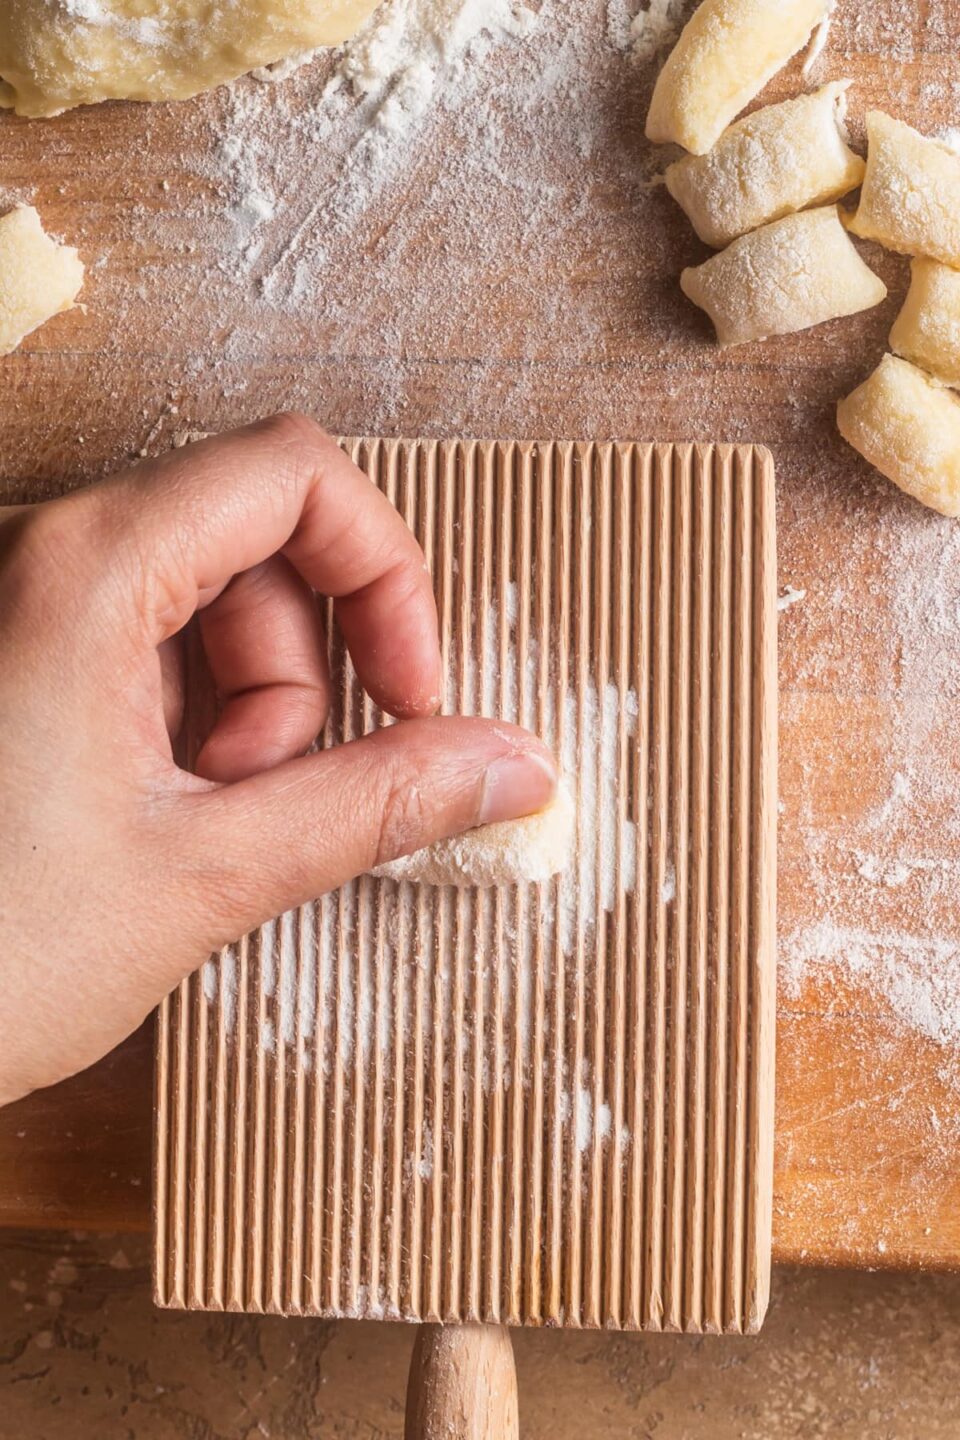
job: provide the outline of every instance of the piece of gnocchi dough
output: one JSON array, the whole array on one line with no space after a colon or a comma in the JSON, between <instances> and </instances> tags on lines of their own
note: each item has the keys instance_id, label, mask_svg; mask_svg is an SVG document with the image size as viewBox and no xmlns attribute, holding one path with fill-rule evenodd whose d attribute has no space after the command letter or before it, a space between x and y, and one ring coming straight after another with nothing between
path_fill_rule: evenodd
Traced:
<instances>
[{"instance_id":1,"label":"piece of gnocchi dough","mask_svg":"<svg viewBox=\"0 0 960 1440\"><path fill-rule=\"evenodd\" d=\"M786 215L838 199L862 183L865 162L849 148L843 128L848 80L827 83L819 91L760 109L730 126L705 156L687 156L669 165L665 173L666 188L685 212L701 241L720 249L739 236Z\"/></svg>"},{"instance_id":2,"label":"piece of gnocchi dough","mask_svg":"<svg viewBox=\"0 0 960 1440\"><path fill-rule=\"evenodd\" d=\"M887 354L867 380L837 406L838 427L846 440L891 481L920 502L949 517L960 516L960 398L906 360Z\"/></svg>"},{"instance_id":3,"label":"piece of gnocchi dough","mask_svg":"<svg viewBox=\"0 0 960 1440\"><path fill-rule=\"evenodd\" d=\"M116 98L149 101L182 99L231 80L248 71L324 45L337 44L355 32L376 6L379 0L249 0L226 4L219 0L85 0L75 4L61 0L0 0L0 103L26 116L50 116L72 107Z\"/></svg>"},{"instance_id":4,"label":"piece of gnocchi dough","mask_svg":"<svg viewBox=\"0 0 960 1440\"><path fill-rule=\"evenodd\" d=\"M20 206L0 217L0 356L10 354L28 334L57 314L72 309L83 282L85 268L75 249L58 243L44 232L38 212L32 207Z\"/></svg>"},{"instance_id":5,"label":"piece of gnocchi dough","mask_svg":"<svg viewBox=\"0 0 960 1440\"><path fill-rule=\"evenodd\" d=\"M913 255L925 255L960 268L960 156L943 145L920 134L910 126L877 110L866 116L868 143L866 170L858 208L846 221L853 234L877 241L891 250Z\"/></svg>"},{"instance_id":6,"label":"piece of gnocchi dough","mask_svg":"<svg viewBox=\"0 0 960 1440\"><path fill-rule=\"evenodd\" d=\"M436 886L479 887L544 882L567 867L573 855L576 826L576 808L569 785L562 781L553 802L541 812L521 819L482 826L461 836L448 839L377 868L372 872L376 877Z\"/></svg>"},{"instance_id":7,"label":"piece of gnocchi dough","mask_svg":"<svg viewBox=\"0 0 960 1440\"><path fill-rule=\"evenodd\" d=\"M654 142L675 143L697 155L707 152L734 118L807 40L827 14L830 0L704 0L684 28L657 78L646 123L646 136Z\"/></svg>"},{"instance_id":8,"label":"piece of gnocchi dough","mask_svg":"<svg viewBox=\"0 0 960 1440\"><path fill-rule=\"evenodd\" d=\"M835 206L805 211L777 220L734 241L727 249L681 274L681 287L689 299L706 311L715 325L720 346L735 345L802 330L837 317L850 315L880 303L886 297L886 286L861 259L841 224Z\"/></svg>"},{"instance_id":9,"label":"piece of gnocchi dough","mask_svg":"<svg viewBox=\"0 0 960 1440\"><path fill-rule=\"evenodd\" d=\"M890 349L925 369L949 385L960 386L960 272L937 261L919 257L911 263L911 284L904 304L890 332Z\"/></svg>"}]
</instances>

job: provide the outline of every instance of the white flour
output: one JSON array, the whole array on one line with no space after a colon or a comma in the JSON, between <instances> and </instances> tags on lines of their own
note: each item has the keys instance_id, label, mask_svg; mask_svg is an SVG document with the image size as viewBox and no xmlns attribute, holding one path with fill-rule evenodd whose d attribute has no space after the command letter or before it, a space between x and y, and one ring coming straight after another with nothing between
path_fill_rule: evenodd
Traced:
<instances>
[{"instance_id":1,"label":"white flour","mask_svg":"<svg viewBox=\"0 0 960 1440\"><path fill-rule=\"evenodd\" d=\"M95 29L111 29L122 38L149 49L160 49L167 41L163 23L151 17L121 17L100 0L46 0L47 5L52 9L56 20L74 30L78 26L86 26Z\"/></svg>"},{"instance_id":2,"label":"white flour","mask_svg":"<svg viewBox=\"0 0 960 1440\"><path fill-rule=\"evenodd\" d=\"M607 0L607 28L609 40L620 50L631 53L634 59L640 62L648 61L672 44L692 6L689 0L638 0Z\"/></svg>"}]
</instances>

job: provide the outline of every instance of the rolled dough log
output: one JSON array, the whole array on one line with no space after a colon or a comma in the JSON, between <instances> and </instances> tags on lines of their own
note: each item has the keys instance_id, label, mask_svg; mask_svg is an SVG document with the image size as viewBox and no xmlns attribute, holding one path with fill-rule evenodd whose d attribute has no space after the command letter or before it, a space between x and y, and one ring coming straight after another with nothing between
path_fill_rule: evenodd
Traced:
<instances>
[{"instance_id":1,"label":"rolled dough log","mask_svg":"<svg viewBox=\"0 0 960 1440\"><path fill-rule=\"evenodd\" d=\"M576 812L570 787L562 782L552 803L543 811L521 819L482 826L462 836L444 840L408 856L376 868L372 873L379 878L409 881L433 886L484 887L544 882L567 867L574 849Z\"/></svg>"},{"instance_id":2,"label":"rolled dough log","mask_svg":"<svg viewBox=\"0 0 960 1440\"><path fill-rule=\"evenodd\" d=\"M960 271L926 258L917 257L912 260L910 286L904 305L895 321L890 334L890 346L895 352L925 369L949 385L960 386Z\"/></svg>"},{"instance_id":3,"label":"rolled dough log","mask_svg":"<svg viewBox=\"0 0 960 1440\"><path fill-rule=\"evenodd\" d=\"M84 267L75 249L61 245L45 234L37 210L31 207L21 206L0 217L0 356L12 353L26 335L57 314L72 308L83 281Z\"/></svg>"},{"instance_id":4,"label":"rolled dough log","mask_svg":"<svg viewBox=\"0 0 960 1440\"><path fill-rule=\"evenodd\" d=\"M917 132L912 127L877 110L866 114L868 145L866 170L858 208L847 220L848 228L856 235L873 240L892 250L913 255L926 255L960 269L960 157L946 146Z\"/></svg>"},{"instance_id":5,"label":"rolled dough log","mask_svg":"<svg viewBox=\"0 0 960 1440\"><path fill-rule=\"evenodd\" d=\"M668 190L687 215L700 239L718 249L737 237L785 215L840 198L862 182L865 163L848 146L842 125L849 81L831 82L816 92L762 108L730 126L707 155L686 157L669 165L664 175Z\"/></svg>"},{"instance_id":6,"label":"rolled dough log","mask_svg":"<svg viewBox=\"0 0 960 1440\"><path fill-rule=\"evenodd\" d=\"M75 106L114 98L151 101L183 99L238 77L245 72L320 46L337 44L355 32L376 6L379 0L244 0L224 5L223 0L2 0L0 7L0 104L27 116L50 116Z\"/></svg>"},{"instance_id":7,"label":"rolled dough log","mask_svg":"<svg viewBox=\"0 0 960 1440\"><path fill-rule=\"evenodd\" d=\"M684 28L657 79L646 124L646 136L654 142L674 142L697 155L706 153L733 119L806 41L828 12L829 0L704 0Z\"/></svg>"},{"instance_id":8,"label":"rolled dough log","mask_svg":"<svg viewBox=\"0 0 960 1440\"><path fill-rule=\"evenodd\" d=\"M924 504L949 517L960 516L960 398L907 361L887 354L867 380L838 405L838 425L843 437L891 481Z\"/></svg>"},{"instance_id":9,"label":"rolled dough log","mask_svg":"<svg viewBox=\"0 0 960 1440\"><path fill-rule=\"evenodd\" d=\"M696 267L683 270L680 283L685 295L711 315L721 346L734 345L798 331L838 317L850 315L880 303L887 294L885 285L861 259L840 222L835 205L787 216L735 240L728 248Z\"/></svg>"}]
</instances>

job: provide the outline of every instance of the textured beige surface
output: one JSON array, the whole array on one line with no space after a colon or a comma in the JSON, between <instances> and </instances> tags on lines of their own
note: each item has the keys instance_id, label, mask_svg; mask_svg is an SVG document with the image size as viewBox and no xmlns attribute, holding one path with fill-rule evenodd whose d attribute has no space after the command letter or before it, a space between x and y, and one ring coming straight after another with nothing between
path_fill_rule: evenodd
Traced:
<instances>
[{"instance_id":1,"label":"textured beige surface","mask_svg":"<svg viewBox=\"0 0 960 1440\"><path fill-rule=\"evenodd\" d=\"M873 373L851 394L838 404L838 425L844 438L902 490L948 517L960 516L960 401L953 392L934 383L925 372L909 362L887 354Z\"/></svg>"},{"instance_id":2,"label":"textured beige surface","mask_svg":"<svg viewBox=\"0 0 960 1440\"><path fill-rule=\"evenodd\" d=\"M144 100L182 99L230 80L246 71L322 45L336 44L353 33L372 11L377 0L247 0L242 6L222 5L219 0L105 0L95 6L50 5L46 0L5 0L0 10L0 103L28 116L50 116L75 106L113 98Z\"/></svg>"},{"instance_id":3,"label":"textured beige surface","mask_svg":"<svg viewBox=\"0 0 960 1440\"><path fill-rule=\"evenodd\" d=\"M658 76L646 122L646 134L652 141L676 143L695 154L704 154L716 141L723 130L804 43L827 12L828 0L729 0L705 0L690 19Z\"/></svg>"},{"instance_id":4,"label":"textured beige surface","mask_svg":"<svg viewBox=\"0 0 960 1440\"><path fill-rule=\"evenodd\" d=\"M851 231L862 238L875 240L891 250L913 255L927 255L954 266L960 266L960 156L942 144L923 135L904 122L877 110L867 114L868 149L866 172L858 208L848 222Z\"/></svg>"},{"instance_id":5,"label":"textured beige surface","mask_svg":"<svg viewBox=\"0 0 960 1440\"><path fill-rule=\"evenodd\" d=\"M415 1332L407 1326L158 1312L149 1300L149 1251L146 1236L72 1240L62 1234L0 1232L0 1440L357 1440L401 1440L406 1373ZM960 1431L960 1278L776 1271L768 1323L756 1340L538 1331L515 1334L523 1440L828 1440L952 1440Z\"/></svg>"},{"instance_id":6,"label":"textured beige surface","mask_svg":"<svg viewBox=\"0 0 960 1440\"><path fill-rule=\"evenodd\" d=\"M722 347L793 333L876 306L886 298L886 284L864 263L842 228L835 205L787 216L742 237L699 266L683 269L680 284L685 295L709 314Z\"/></svg>"},{"instance_id":7,"label":"textured beige surface","mask_svg":"<svg viewBox=\"0 0 960 1440\"><path fill-rule=\"evenodd\" d=\"M849 81L835 81L814 92L759 109L728 128L711 151L703 156L688 156L668 166L664 176L668 190L687 215L700 239L716 249L762 225L810 206L837 200L861 183L865 163L847 145L842 124Z\"/></svg>"},{"instance_id":8,"label":"textured beige surface","mask_svg":"<svg viewBox=\"0 0 960 1440\"><path fill-rule=\"evenodd\" d=\"M919 257L912 260L910 289L890 333L890 349L951 385L960 385L960 272L935 260Z\"/></svg>"},{"instance_id":9,"label":"textured beige surface","mask_svg":"<svg viewBox=\"0 0 960 1440\"><path fill-rule=\"evenodd\" d=\"M12 352L24 337L57 314L72 309L83 282L84 267L75 248L59 244L44 232L38 212L31 206L18 206L0 218L0 357Z\"/></svg>"},{"instance_id":10,"label":"textured beige surface","mask_svg":"<svg viewBox=\"0 0 960 1440\"><path fill-rule=\"evenodd\" d=\"M568 783L563 782L550 806L541 812L518 819L480 826L465 835L442 840L431 846L376 868L372 873L379 878L433 886L486 887L545 881L566 868L572 857L575 843L576 811L574 796Z\"/></svg>"}]
</instances>

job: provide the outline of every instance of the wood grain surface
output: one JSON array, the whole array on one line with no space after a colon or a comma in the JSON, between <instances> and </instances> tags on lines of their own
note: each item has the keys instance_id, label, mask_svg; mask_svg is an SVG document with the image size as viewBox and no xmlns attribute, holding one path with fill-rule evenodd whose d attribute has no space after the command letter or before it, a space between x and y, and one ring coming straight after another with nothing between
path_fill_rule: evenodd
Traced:
<instances>
[{"instance_id":1,"label":"wood grain surface","mask_svg":"<svg viewBox=\"0 0 960 1440\"><path fill-rule=\"evenodd\" d=\"M319 83L306 74L269 89L251 82L180 107L108 106L39 124L0 116L0 183L11 198L33 197L50 228L79 246L90 267L83 311L54 320L0 368L0 471L5 499L42 499L199 430L221 430L286 405L308 410L337 432L742 439L766 442L777 459L780 579L807 592L781 619L780 936L784 970L779 1003L775 1248L778 1258L867 1265L960 1264L960 1064L947 1001L926 1020L896 983L919 952L935 967L960 939L954 888L960 845L953 819L960 778L955 720L960 669L950 528L897 495L840 442L832 423L833 404L876 363L908 281L905 262L863 246L892 293L876 311L757 347L717 353L703 321L677 293L677 270L705 253L663 191L647 184L658 165L641 133L654 70L635 70L607 43L601 0L584 0L574 20L586 39L552 67L525 63L521 47L495 54L504 110L495 134L464 111L437 114L373 203L354 205L336 135L310 146L289 118ZM145 1226L150 1072L141 1035L89 1075L0 1114L0 1218L14 1222ZM863 5L841 0L817 77L851 76L854 137L866 107L882 105L929 132L960 120L960 10L948 0ZM270 265L248 258L235 229L237 176L224 143L257 108L259 145L247 147L281 202L266 242ZM289 284L280 261L294 233L314 246ZM795 93L800 73L793 65L763 98ZM878 858L908 871L903 883L878 882ZM317 200L325 185L344 202L333 218Z\"/></svg>"},{"instance_id":2,"label":"wood grain surface","mask_svg":"<svg viewBox=\"0 0 960 1440\"><path fill-rule=\"evenodd\" d=\"M155 1297L162 1306L366 1318L720 1332L758 1330L769 1299L775 998L776 682L775 489L770 452L748 447L342 440L342 445L415 531L433 575L442 641L445 709L531 727L553 747L577 802L572 860L549 884L485 890L421 887L361 878L256 930L163 1002L158 1029L155 1176ZM358 683L327 604L325 623L333 699L322 743L345 744L387 721ZM191 752L207 728L188 723Z\"/></svg>"}]
</instances>

